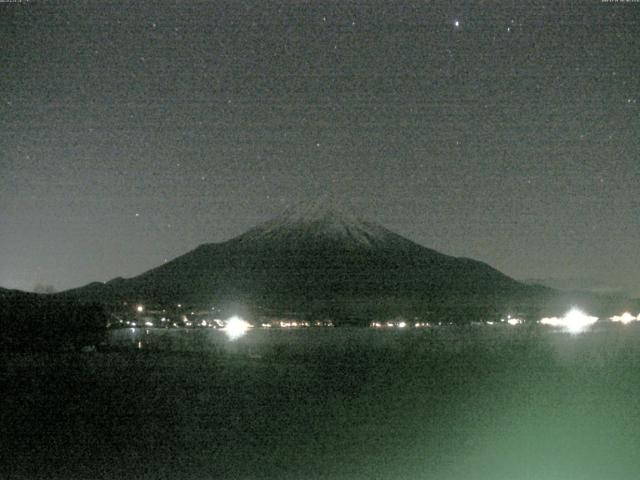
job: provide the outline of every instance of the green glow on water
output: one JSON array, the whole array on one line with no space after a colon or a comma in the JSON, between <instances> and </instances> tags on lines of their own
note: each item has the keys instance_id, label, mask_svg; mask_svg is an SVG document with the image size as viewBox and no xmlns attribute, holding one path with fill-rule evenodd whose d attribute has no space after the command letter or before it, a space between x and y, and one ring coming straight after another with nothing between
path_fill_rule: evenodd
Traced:
<instances>
[{"instance_id":1,"label":"green glow on water","mask_svg":"<svg viewBox=\"0 0 640 480\"><path fill-rule=\"evenodd\" d=\"M145 332L145 349L72 357L4 357L4 379L9 379L13 388L5 390L3 412L7 434L0 449L12 461L0 466L0 474L20 472L17 478L87 478L87 472L101 471L101 478L157 478L159 472L172 478L385 479L489 480L550 479L633 479L640 469L640 327L621 325L576 336L542 329L502 328L425 331L383 332L370 330L332 330L278 333L253 330L230 343L223 332L172 332L177 341ZM231 351L219 347L231 343Z\"/></svg>"}]
</instances>

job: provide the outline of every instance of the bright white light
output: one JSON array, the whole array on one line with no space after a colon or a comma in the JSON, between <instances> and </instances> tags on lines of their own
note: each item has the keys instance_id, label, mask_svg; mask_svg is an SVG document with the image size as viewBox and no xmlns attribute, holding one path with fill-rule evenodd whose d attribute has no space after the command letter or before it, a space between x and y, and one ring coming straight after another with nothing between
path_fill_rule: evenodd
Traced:
<instances>
[{"instance_id":1,"label":"bright white light","mask_svg":"<svg viewBox=\"0 0 640 480\"><path fill-rule=\"evenodd\" d=\"M233 316L227 320L226 325L224 329L226 333L230 340L234 340L243 336L251 326L249 323L237 316Z\"/></svg>"},{"instance_id":2,"label":"bright white light","mask_svg":"<svg viewBox=\"0 0 640 480\"><path fill-rule=\"evenodd\" d=\"M455 20L454 23L454 25L457 29L460 25L460 21L459 20Z\"/></svg>"},{"instance_id":3,"label":"bright white light","mask_svg":"<svg viewBox=\"0 0 640 480\"><path fill-rule=\"evenodd\" d=\"M621 316L615 315L611 317L610 316L610 320L614 322L618 322L623 324L627 324L638 320L638 318L632 315L628 312L624 312Z\"/></svg>"},{"instance_id":4,"label":"bright white light","mask_svg":"<svg viewBox=\"0 0 640 480\"><path fill-rule=\"evenodd\" d=\"M145 324L145 326L152 327L155 325L152 322L148 321L146 321Z\"/></svg>"},{"instance_id":5,"label":"bright white light","mask_svg":"<svg viewBox=\"0 0 640 480\"><path fill-rule=\"evenodd\" d=\"M405 328L406 326L406 322L402 321L403 322L399 322L398 325L399 328Z\"/></svg>"},{"instance_id":6,"label":"bright white light","mask_svg":"<svg viewBox=\"0 0 640 480\"><path fill-rule=\"evenodd\" d=\"M523 323L523 321L522 319L514 318L510 318L512 317L508 318L507 323L512 326L518 325Z\"/></svg>"},{"instance_id":7,"label":"bright white light","mask_svg":"<svg viewBox=\"0 0 640 480\"><path fill-rule=\"evenodd\" d=\"M599 319L596 317L589 316L577 309L573 309L565 315L565 323L566 327L570 332L574 333L578 333L583 330L587 328L596 322Z\"/></svg>"},{"instance_id":8,"label":"bright white light","mask_svg":"<svg viewBox=\"0 0 640 480\"><path fill-rule=\"evenodd\" d=\"M541 319L539 323L541 324L550 326L555 327L559 327L563 325L563 320L557 317L545 317Z\"/></svg>"},{"instance_id":9,"label":"bright white light","mask_svg":"<svg viewBox=\"0 0 640 480\"><path fill-rule=\"evenodd\" d=\"M144 306L142 305L138 305L136 308L137 312L142 313L144 310Z\"/></svg>"},{"instance_id":10,"label":"bright white light","mask_svg":"<svg viewBox=\"0 0 640 480\"><path fill-rule=\"evenodd\" d=\"M587 329L596 322L599 318L587 315L578 309L572 308L563 318L554 317L544 318L540 320L541 324L557 327L561 327L571 333L577 334Z\"/></svg>"}]
</instances>

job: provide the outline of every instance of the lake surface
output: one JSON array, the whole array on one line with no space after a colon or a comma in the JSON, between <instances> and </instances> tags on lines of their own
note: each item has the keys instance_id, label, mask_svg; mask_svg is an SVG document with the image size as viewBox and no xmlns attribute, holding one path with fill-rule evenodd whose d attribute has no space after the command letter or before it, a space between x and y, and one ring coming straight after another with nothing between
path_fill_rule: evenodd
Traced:
<instances>
[{"instance_id":1,"label":"lake surface","mask_svg":"<svg viewBox=\"0 0 640 480\"><path fill-rule=\"evenodd\" d=\"M320 328L281 330L254 329L233 342L220 330L112 330L110 342L125 349L106 353L78 354L2 355L2 430L0 478L85 479L104 478L241 479L266 478L305 479L574 479L633 479L640 471L640 327L636 325L602 327L574 336L545 329L502 326L391 331L349 328Z\"/></svg>"}]
</instances>

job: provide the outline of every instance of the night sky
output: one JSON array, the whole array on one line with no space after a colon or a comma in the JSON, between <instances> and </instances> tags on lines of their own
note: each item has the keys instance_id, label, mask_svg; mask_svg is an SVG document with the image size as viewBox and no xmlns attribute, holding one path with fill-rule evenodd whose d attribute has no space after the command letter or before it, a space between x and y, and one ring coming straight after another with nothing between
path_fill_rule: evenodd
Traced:
<instances>
[{"instance_id":1,"label":"night sky","mask_svg":"<svg viewBox=\"0 0 640 480\"><path fill-rule=\"evenodd\" d=\"M327 194L337 198L347 210L379 223L423 245L449 254L480 259L516 278L575 279L640 295L640 2L565 1L445 2L276 2L235 0L227 2L67 2L64 6L27 1L0 5L0 286L30 290L40 283L59 290L120 276L134 276L205 243L226 240L296 204Z\"/></svg>"}]
</instances>

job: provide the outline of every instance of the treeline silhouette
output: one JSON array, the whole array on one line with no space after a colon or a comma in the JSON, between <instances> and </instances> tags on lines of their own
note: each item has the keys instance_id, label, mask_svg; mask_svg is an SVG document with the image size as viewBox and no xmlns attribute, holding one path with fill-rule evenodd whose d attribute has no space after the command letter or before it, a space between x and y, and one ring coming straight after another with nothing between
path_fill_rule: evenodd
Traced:
<instances>
[{"instance_id":1,"label":"treeline silhouette","mask_svg":"<svg viewBox=\"0 0 640 480\"><path fill-rule=\"evenodd\" d=\"M51 351L78 350L86 346L96 346L105 339L107 315L103 307L96 303L84 303L69 299L62 299L55 296L12 291L3 291L0 295L0 349L6 351Z\"/></svg>"}]
</instances>

